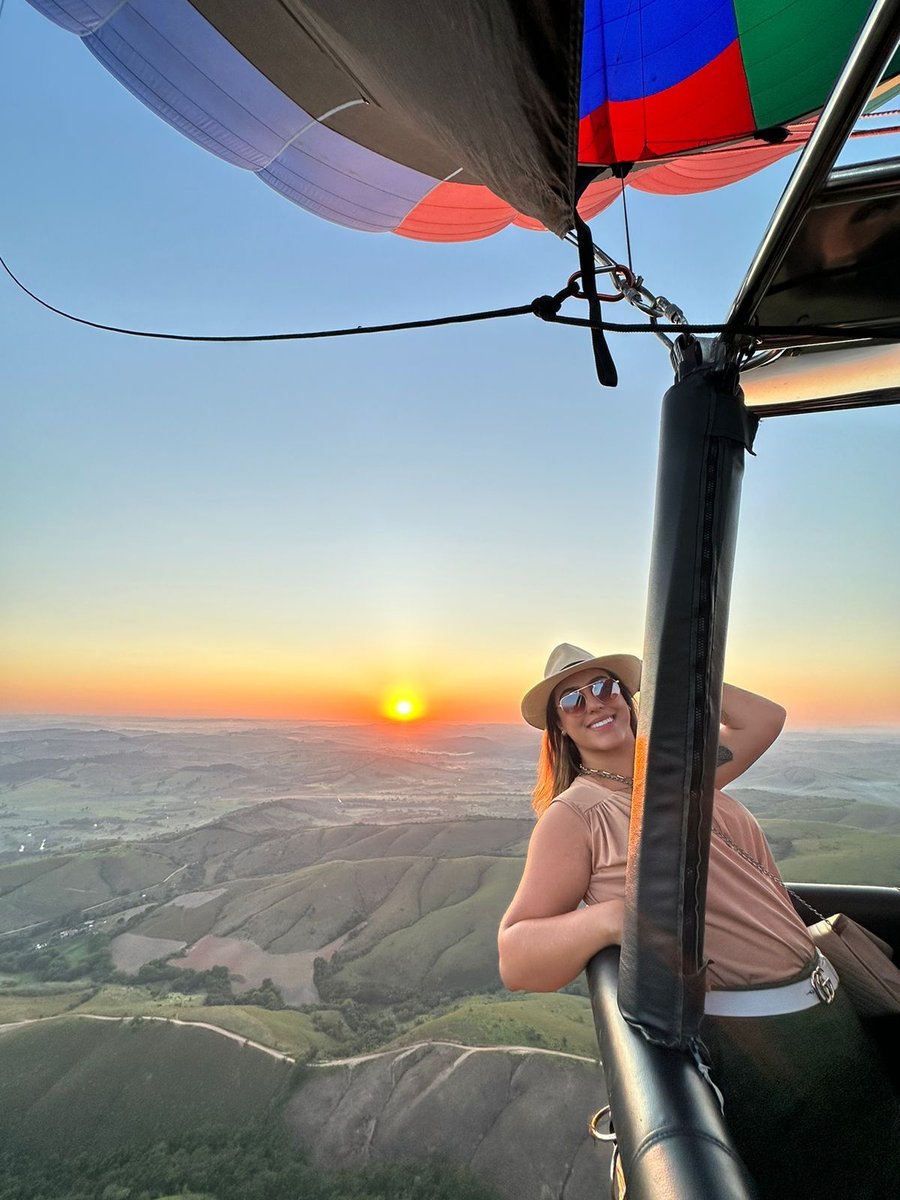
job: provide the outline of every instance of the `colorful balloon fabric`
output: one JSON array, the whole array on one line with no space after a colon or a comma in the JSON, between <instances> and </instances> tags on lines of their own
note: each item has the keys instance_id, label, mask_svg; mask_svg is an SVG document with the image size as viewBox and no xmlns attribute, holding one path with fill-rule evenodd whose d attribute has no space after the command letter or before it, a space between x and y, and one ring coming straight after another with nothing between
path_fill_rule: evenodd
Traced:
<instances>
[{"instance_id":1,"label":"colorful balloon fabric","mask_svg":"<svg viewBox=\"0 0 900 1200\"><path fill-rule=\"evenodd\" d=\"M493 0L252 0L29 0L33 7L79 38L111 73L147 106L202 147L244 169L310 212L351 228L438 241L479 239L512 224L564 233L572 227L574 206L588 218L619 196L623 180L645 191L680 194L722 186L751 174L800 145L813 126L801 120L820 109L867 14L870 0Z\"/></svg>"}]
</instances>

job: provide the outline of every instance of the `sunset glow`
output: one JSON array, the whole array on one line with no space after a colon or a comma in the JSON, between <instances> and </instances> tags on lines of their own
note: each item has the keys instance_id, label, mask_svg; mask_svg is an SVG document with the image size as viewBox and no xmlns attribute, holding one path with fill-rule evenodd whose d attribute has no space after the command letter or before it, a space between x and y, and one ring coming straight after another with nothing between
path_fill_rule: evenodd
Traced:
<instances>
[{"instance_id":1,"label":"sunset glow","mask_svg":"<svg viewBox=\"0 0 900 1200\"><path fill-rule=\"evenodd\" d=\"M394 721L407 722L418 719L424 715L425 705L421 698L413 692L406 690L398 690L388 694L383 703L382 708L383 715Z\"/></svg>"},{"instance_id":2,"label":"sunset glow","mask_svg":"<svg viewBox=\"0 0 900 1200\"><path fill-rule=\"evenodd\" d=\"M358 669L339 672L313 660L263 653L263 648L210 646L206 654L167 654L162 645L126 647L125 642L88 648L57 641L52 654L39 652L37 635L26 638L12 628L8 637L0 630L0 659L5 663L0 683L0 713L144 716L162 718L233 718L368 723L375 719L407 727L426 717L430 723L494 722L520 724L519 699L533 683L534 668L524 653L497 659L489 680L465 662L465 647L459 646L455 661L422 662L415 681L383 682L388 669L373 656L360 677ZM787 706L789 729L900 725L900 700L893 677L862 644L852 644L852 658L867 685L852 696L835 684L834 666L824 654L817 655L818 641L794 639L792 656L773 636L774 662L764 663L740 646L730 656L726 676ZM896 657L895 643L885 629L873 640L884 649L888 669ZM352 655L357 663L366 659L361 646Z\"/></svg>"}]
</instances>

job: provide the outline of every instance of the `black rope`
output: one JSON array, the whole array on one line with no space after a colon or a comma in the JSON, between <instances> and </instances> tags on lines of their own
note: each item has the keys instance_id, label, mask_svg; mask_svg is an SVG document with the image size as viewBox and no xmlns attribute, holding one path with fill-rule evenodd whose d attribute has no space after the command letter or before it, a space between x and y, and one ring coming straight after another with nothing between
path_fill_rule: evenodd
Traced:
<instances>
[{"instance_id":1,"label":"black rope","mask_svg":"<svg viewBox=\"0 0 900 1200\"><path fill-rule=\"evenodd\" d=\"M0 255L0 266L20 289L44 308L66 319L98 330L145 338L189 342L222 343L243 343L317 339L371 333L378 333L430 327L525 315L534 311L532 305L527 305L428 319L373 326L364 326L316 331L243 335L194 335L131 329L88 320L59 308L42 299L23 284Z\"/></svg>"},{"instance_id":2,"label":"black rope","mask_svg":"<svg viewBox=\"0 0 900 1200\"><path fill-rule=\"evenodd\" d=\"M437 327L527 315L534 315L547 322L590 329L597 332L638 333L710 334L723 333L754 336L795 336L801 332L805 335L855 340L871 340L874 336L900 340L900 326L884 326L874 333L844 329L832 326L782 326L706 324L628 324L563 316L559 310L566 299L579 294L578 284L570 281L562 290L553 295L538 296L529 304L433 318L370 326L359 326L327 330L247 335L196 335L132 329L89 320L52 305L33 292L20 281L0 255L0 266L22 291L43 308L65 319L97 330L141 338L200 343L243 343L309 340Z\"/></svg>"}]
</instances>

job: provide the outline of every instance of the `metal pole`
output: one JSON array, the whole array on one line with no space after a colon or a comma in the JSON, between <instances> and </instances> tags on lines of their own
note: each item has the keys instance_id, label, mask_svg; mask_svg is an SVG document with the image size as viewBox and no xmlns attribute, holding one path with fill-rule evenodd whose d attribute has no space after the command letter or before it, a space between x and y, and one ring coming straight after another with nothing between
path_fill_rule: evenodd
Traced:
<instances>
[{"instance_id":1,"label":"metal pole","mask_svg":"<svg viewBox=\"0 0 900 1200\"><path fill-rule=\"evenodd\" d=\"M825 182L834 163L892 55L900 37L900 0L877 0L786 187L734 302L726 324L745 324L751 321L765 292L775 275L811 203ZM727 333L722 335L723 342L732 340Z\"/></svg>"}]
</instances>

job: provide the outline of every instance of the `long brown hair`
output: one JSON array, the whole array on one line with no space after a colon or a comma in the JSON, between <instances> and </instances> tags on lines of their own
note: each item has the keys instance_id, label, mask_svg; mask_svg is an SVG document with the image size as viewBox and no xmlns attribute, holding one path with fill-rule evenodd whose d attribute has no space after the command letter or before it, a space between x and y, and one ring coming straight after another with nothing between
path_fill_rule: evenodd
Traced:
<instances>
[{"instance_id":1,"label":"long brown hair","mask_svg":"<svg viewBox=\"0 0 900 1200\"><path fill-rule=\"evenodd\" d=\"M546 723L537 765L537 778L532 800L535 811L540 818L555 798L568 788L578 775L582 764L580 753L572 739L565 735L560 725L554 695L550 695L547 706ZM637 736L637 711L634 696L621 679L610 672L611 677L618 679L622 696L629 708L631 730Z\"/></svg>"}]
</instances>

